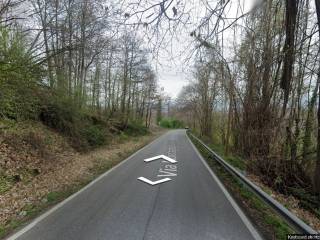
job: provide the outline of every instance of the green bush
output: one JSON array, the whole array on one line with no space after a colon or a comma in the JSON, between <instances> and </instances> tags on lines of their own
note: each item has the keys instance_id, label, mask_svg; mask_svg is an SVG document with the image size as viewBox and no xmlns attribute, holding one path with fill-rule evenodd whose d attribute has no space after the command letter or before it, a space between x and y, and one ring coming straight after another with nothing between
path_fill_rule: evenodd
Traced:
<instances>
[{"instance_id":1,"label":"green bush","mask_svg":"<svg viewBox=\"0 0 320 240\"><path fill-rule=\"evenodd\" d=\"M64 98L60 98L57 96L52 96L48 99L44 99L41 108L39 116L40 120L46 125L62 133L68 134L69 136L79 135L75 133L78 131L77 127L80 127L81 115L72 101Z\"/></svg>"},{"instance_id":2,"label":"green bush","mask_svg":"<svg viewBox=\"0 0 320 240\"><path fill-rule=\"evenodd\" d=\"M161 118L160 125L161 127L168 128L176 129L177 128L183 128L184 126L183 122L179 120L170 118L163 118L162 120Z\"/></svg>"},{"instance_id":3,"label":"green bush","mask_svg":"<svg viewBox=\"0 0 320 240\"><path fill-rule=\"evenodd\" d=\"M38 98L37 94L40 87L39 86L42 71L40 67L32 61L32 56L26 51L25 40L21 33L19 33L19 29L8 29L0 25L0 117L12 119L27 119L36 117L38 108Z\"/></svg>"},{"instance_id":4,"label":"green bush","mask_svg":"<svg viewBox=\"0 0 320 240\"><path fill-rule=\"evenodd\" d=\"M141 123L136 122L132 122L127 125L127 126L124 130L125 134L129 136L139 136L148 134L149 132L148 128L141 124Z\"/></svg>"},{"instance_id":5,"label":"green bush","mask_svg":"<svg viewBox=\"0 0 320 240\"><path fill-rule=\"evenodd\" d=\"M46 99L44 98L43 103L41 107L39 118L44 124L58 131L69 138L71 142L72 146L79 150L84 151L90 147L101 146L106 142L106 138L108 133L108 125L106 121L101 117L88 113L89 112L80 111L72 99L60 97L58 93L56 96L52 96Z\"/></svg>"},{"instance_id":6,"label":"green bush","mask_svg":"<svg viewBox=\"0 0 320 240\"><path fill-rule=\"evenodd\" d=\"M101 127L96 125L92 125L83 129L82 132L83 135L89 144L89 145L93 147L96 146L102 146L106 141L106 137L105 130Z\"/></svg>"}]
</instances>

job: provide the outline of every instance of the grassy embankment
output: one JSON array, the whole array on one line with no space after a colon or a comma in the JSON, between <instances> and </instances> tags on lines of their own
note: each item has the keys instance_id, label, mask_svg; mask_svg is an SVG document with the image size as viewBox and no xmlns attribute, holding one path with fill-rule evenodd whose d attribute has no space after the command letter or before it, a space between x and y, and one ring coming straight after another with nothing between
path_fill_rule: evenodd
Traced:
<instances>
[{"instance_id":1,"label":"grassy embankment","mask_svg":"<svg viewBox=\"0 0 320 240\"><path fill-rule=\"evenodd\" d=\"M61 121L64 125L53 125L44 121L45 125L38 121L24 121L0 120L0 203L1 207L0 218L0 237L2 237L41 213L49 207L66 198L83 187L102 173L106 171L149 142L163 132L158 130L153 133L140 125L131 123L123 129L116 124L105 121L101 118L91 117L84 121Z\"/></svg>"},{"instance_id":2,"label":"grassy embankment","mask_svg":"<svg viewBox=\"0 0 320 240\"><path fill-rule=\"evenodd\" d=\"M206 150L195 140L190 135L190 138L209 165L223 183L228 190L262 234L267 239L286 239L288 233L294 233L293 229L271 209L262 200L249 190L238 180L224 169L218 162L214 160ZM218 145L208 144L210 148L214 150L219 155L229 163L241 171L245 171L245 162L239 157L230 155L226 156L224 154L224 150L222 145ZM262 189L268 193L271 193L267 189Z\"/></svg>"}]
</instances>

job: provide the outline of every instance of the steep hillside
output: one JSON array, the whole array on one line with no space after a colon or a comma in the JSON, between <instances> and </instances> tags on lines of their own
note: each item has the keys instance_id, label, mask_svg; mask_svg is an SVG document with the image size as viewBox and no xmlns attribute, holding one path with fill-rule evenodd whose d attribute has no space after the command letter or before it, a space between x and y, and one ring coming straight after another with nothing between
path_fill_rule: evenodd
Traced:
<instances>
[{"instance_id":1,"label":"steep hillside","mask_svg":"<svg viewBox=\"0 0 320 240\"><path fill-rule=\"evenodd\" d=\"M40 122L32 121L20 122L6 121L2 121L0 125L0 203L1 207L0 216L0 236L5 235L9 230L13 229L25 221L31 218L50 205L63 199L103 172L110 168L122 160L128 155L147 143L156 136L163 132L156 129L151 133L142 128L132 126L123 131L119 130L115 126L112 134L109 132L108 136L102 135L108 140L106 144L102 145L96 145L97 149L92 146L84 151L81 149L73 147L74 141L71 137L62 134L44 125Z\"/></svg>"}]
</instances>

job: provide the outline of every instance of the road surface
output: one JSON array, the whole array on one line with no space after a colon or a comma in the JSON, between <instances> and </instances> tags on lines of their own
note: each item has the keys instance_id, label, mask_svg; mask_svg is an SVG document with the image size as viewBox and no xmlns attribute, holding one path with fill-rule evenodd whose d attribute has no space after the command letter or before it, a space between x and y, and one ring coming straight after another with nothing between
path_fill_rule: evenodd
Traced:
<instances>
[{"instance_id":1,"label":"road surface","mask_svg":"<svg viewBox=\"0 0 320 240\"><path fill-rule=\"evenodd\" d=\"M140 240L206 240L235 239L240 240L261 239L259 235L248 220L223 187L215 175L210 171L197 151L187 136L185 130L173 130L160 137L96 180L87 187L38 218L9 238L23 240ZM162 154L178 161L175 163L171 163L162 159L147 162L143 160ZM167 178L164 182L153 186L138 179L140 176L152 182Z\"/></svg>"}]
</instances>

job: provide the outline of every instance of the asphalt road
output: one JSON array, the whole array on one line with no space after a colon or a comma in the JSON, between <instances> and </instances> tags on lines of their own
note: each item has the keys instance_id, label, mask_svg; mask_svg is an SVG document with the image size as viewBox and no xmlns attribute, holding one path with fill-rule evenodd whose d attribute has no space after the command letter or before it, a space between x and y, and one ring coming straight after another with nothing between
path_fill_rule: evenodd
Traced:
<instances>
[{"instance_id":1,"label":"asphalt road","mask_svg":"<svg viewBox=\"0 0 320 240\"><path fill-rule=\"evenodd\" d=\"M207 167L197 151L188 138L184 130L175 130L167 133L133 155L116 167L105 174L75 195L55 207L9 238L23 240L143 240L194 240L235 239L240 240L261 239L252 225L222 186L218 179ZM163 160L158 160L146 163L142 160L161 154L167 155L179 162L171 164ZM172 180L152 186L136 178L143 177L153 181L168 177Z\"/></svg>"}]
</instances>

